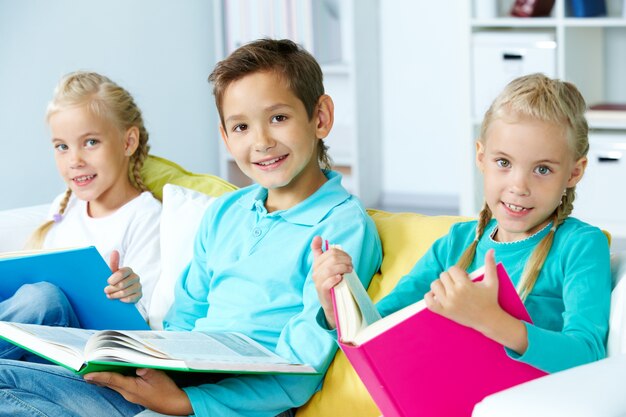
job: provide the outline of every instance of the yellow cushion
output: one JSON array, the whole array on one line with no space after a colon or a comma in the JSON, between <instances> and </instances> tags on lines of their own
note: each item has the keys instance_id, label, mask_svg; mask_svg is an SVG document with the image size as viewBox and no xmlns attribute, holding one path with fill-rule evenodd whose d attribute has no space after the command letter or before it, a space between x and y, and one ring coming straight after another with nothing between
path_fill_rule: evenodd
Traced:
<instances>
[{"instance_id":1,"label":"yellow cushion","mask_svg":"<svg viewBox=\"0 0 626 417\"><path fill-rule=\"evenodd\" d=\"M187 171L175 163L160 157L149 155L144 164L142 171L142 176L145 180L145 184L153 193L157 198L162 199L162 191L163 187L166 183L170 183L192 189L213 196L219 196L227 192L235 190L237 187L216 176L208 174L197 174Z\"/></svg>"},{"instance_id":2,"label":"yellow cushion","mask_svg":"<svg viewBox=\"0 0 626 417\"><path fill-rule=\"evenodd\" d=\"M373 277L368 292L371 298L376 302L388 294L402 276L407 273L437 238L445 234L453 223L469 219L455 216L428 216L411 213L392 213L376 210L368 210L376 225L381 238L383 249L383 261L380 272ZM378 417L380 413L358 377L341 351L338 352L325 377L322 389L313 396L309 402L297 411L297 417L324 417L328 416L357 417ZM235 190L235 186L216 176L188 172L178 165L163 158L150 155L147 159L142 170L146 185L158 198L162 198L162 188L167 183L175 184L211 195L216 196Z\"/></svg>"},{"instance_id":3,"label":"yellow cushion","mask_svg":"<svg viewBox=\"0 0 626 417\"><path fill-rule=\"evenodd\" d=\"M453 216L428 216L412 213L392 213L376 210L368 210L376 225L382 242L383 256L381 271L374 276L368 290L370 297L376 302L389 293L403 275L409 272L418 259L423 255L436 239L447 233L451 225L456 222L469 220L469 218ZM342 352L338 351L325 377L322 389L313 396L310 401L297 411L297 417L323 417L328 416L357 417L379 417L380 413L357 375Z\"/></svg>"}]
</instances>

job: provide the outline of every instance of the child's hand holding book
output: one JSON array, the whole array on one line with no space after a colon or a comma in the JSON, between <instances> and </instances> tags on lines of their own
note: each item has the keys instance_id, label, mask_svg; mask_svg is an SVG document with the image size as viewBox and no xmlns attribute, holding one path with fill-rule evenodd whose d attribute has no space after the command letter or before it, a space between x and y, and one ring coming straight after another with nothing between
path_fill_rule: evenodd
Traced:
<instances>
[{"instance_id":1,"label":"child's hand holding book","mask_svg":"<svg viewBox=\"0 0 626 417\"><path fill-rule=\"evenodd\" d=\"M425 294L424 300L428 309L455 322L473 329L520 354L524 353L528 346L526 327L522 322L505 311L498 302L498 276L494 252L493 248L485 254L484 277L479 281L472 281L466 272L455 266L440 274L440 278L431 284L431 291Z\"/></svg>"},{"instance_id":2,"label":"child's hand holding book","mask_svg":"<svg viewBox=\"0 0 626 417\"><path fill-rule=\"evenodd\" d=\"M137 303L142 297L142 287L139 276L129 267L119 267L120 255L118 251L114 250L111 254L109 265L112 271L112 275L107 280L108 285L105 287L104 291L109 299L118 299L123 302L130 303Z\"/></svg>"},{"instance_id":3,"label":"child's hand holding book","mask_svg":"<svg viewBox=\"0 0 626 417\"><path fill-rule=\"evenodd\" d=\"M484 331L503 310L498 303L498 279L494 251L490 249L485 256L485 271L484 278L480 281L475 282L470 279L469 274L458 266L454 266L440 274L439 278L431 283L431 291L425 294L424 299L428 308L432 311L458 323L475 329L484 333Z\"/></svg>"},{"instance_id":4,"label":"child's hand holding book","mask_svg":"<svg viewBox=\"0 0 626 417\"><path fill-rule=\"evenodd\" d=\"M86 374L84 379L96 385L108 387L117 391L129 401L139 404L153 411L175 415L187 415L192 414L193 410L187 395L165 372L159 370L141 368L136 370L136 376L125 376L115 372L98 372Z\"/></svg>"},{"instance_id":5,"label":"child's hand holding book","mask_svg":"<svg viewBox=\"0 0 626 417\"><path fill-rule=\"evenodd\" d=\"M324 311L327 324L329 329L334 329L336 326L332 300L330 290L342 280L343 274L352 272L353 268L351 257L346 253L337 247L329 247L327 241L323 242L321 236L316 236L311 243L311 248L314 257L313 270L313 277L320 302Z\"/></svg>"}]
</instances>

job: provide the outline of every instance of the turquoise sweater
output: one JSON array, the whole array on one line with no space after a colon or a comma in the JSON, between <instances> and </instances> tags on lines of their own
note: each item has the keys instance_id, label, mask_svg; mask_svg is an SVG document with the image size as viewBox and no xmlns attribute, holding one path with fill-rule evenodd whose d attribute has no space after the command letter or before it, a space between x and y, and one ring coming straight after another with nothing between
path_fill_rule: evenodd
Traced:
<instances>
[{"instance_id":1,"label":"turquoise sweater","mask_svg":"<svg viewBox=\"0 0 626 417\"><path fill-rule=\"evenodd\" d=\"M605 347L608 330L611 284L608 240L601 230L573 218L568 218L556 231L553 245L535 285L525 304L534 324L526 324L528 332L528 348L522 356L508 350L509 356L548 372L555 372L603 358L606 354ZM475 237L476 221L455 224L447 235L437 240L429 250L400 281L394 290L376 305L383 317L421 299L430 288L430 283L438 278L439 274L454 265ZM495 242L491 237L497 222L492 219L478 245L475 258L468 272L483 265L486 252L490 249L495 249L496 262L502 262L516 286L519 280L526 262L536 245L549 232L549 226L525 240L508 243Z\"/></svg>"}]
</instances>

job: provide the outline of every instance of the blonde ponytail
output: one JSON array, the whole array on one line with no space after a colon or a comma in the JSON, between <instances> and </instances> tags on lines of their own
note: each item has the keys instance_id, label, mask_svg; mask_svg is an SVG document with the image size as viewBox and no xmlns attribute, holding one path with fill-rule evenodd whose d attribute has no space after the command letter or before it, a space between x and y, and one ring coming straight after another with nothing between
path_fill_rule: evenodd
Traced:
<instances>
[{"instance_id":1,"label":"blonde ponytail","mask_svg":"<svg viewBox=\"0 0 626 417\"><path fill-rule=\"evenodd\" d=\"M467 270L471 264L475 256L476 251L479 240L483 236L485 229L492 217L492 213L490 209L485 202L479 215L479 219L477 223L475 239L473 241L466 249L463 253L460 258L457 262L457 266L464 270Z\"/></svg>"},{"instance_id":2,"label":"blonde ponytail","mask_svg":"<svg viewBox=\"0 0 626 417\"><path fill-rule=\"evenodd\" d=\"M557 228L563 223L571 213L573 209L573 202L575 198L575 190L572 188L566 190L561 200L561 204L556 209L552 217L552 225L547 235L541 240L533 251L526 264L517 287L518 292L523 302L531 292L535 284L552 246Z\"/></svg>"},{"instance_id":3,"label":"blonde ponytail","mask_svg":"<svg viewBox=\"0 0 626 417\"><path fill-rule=\"evenodd\" d=\"M136 126L139 128L139 143L137 148L130 159L129 168L129 176L133 185L139 190L143 192L150 191L144 182L141 173L142 168L149 152L150 147L148 144L148 133L143 124L141 117L141 113L135 116L140 120L135 119Z\"/></svg>"},{"instance_id":4,"label":"blonde ponytail","mask_svg":"<svg viewBox=\"0 0 626 417\"><path fill-rule=\"evenodd\" d=\"M38 227L31 235L27 241L24 249L41 249L47 235L49 231L55 223L61 221L67 207L70 198L72 193L71 189L68 188L65 193L65 194L60 203L58 213L54 215L52 220L47 221Z\"/></svg>"}]
</instances>

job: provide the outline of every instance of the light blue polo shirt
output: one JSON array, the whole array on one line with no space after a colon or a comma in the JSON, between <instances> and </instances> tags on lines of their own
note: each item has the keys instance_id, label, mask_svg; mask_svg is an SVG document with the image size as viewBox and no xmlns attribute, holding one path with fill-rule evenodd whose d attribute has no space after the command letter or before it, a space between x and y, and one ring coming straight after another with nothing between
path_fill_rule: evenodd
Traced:
<instances>
[{"instance_id":1,"label":"light blue polo shirt","mask_svg":"<svg viewBox=\"0 0 626 417\"><path fill-rule=\"evenodd\" d=\"M341 186L341 175L331 171L326 174L328 181L308 198L290 209L268 213L264 206L268 190L255 185L224 195L212 204L204 216L195 240L193 260L176 284L174 305L163 322L167 330L236 331L245 334L282 356L310 365L324 373L333 357L337 346L332 336L318 326L315 318L320 305L311 274L313 259L309 244L317 234L330 242L339 244L352 256L354 267L366 287L382 261L381 244L374 224L359 201ZM247 375L227 378L217 383L185 388L196 415L217 415L274 416L281 411L304 404L319 386L322 376L295 376Z\"/></svg>"}]
</instances>

